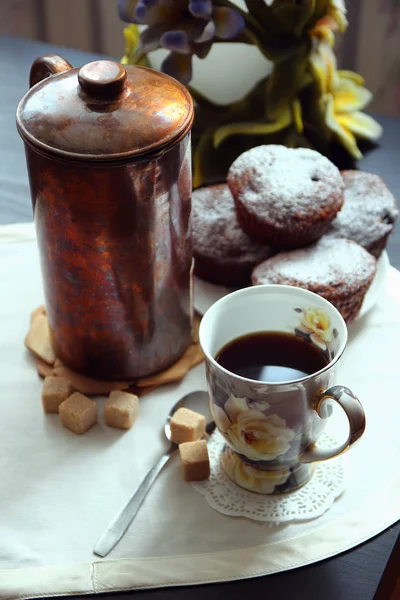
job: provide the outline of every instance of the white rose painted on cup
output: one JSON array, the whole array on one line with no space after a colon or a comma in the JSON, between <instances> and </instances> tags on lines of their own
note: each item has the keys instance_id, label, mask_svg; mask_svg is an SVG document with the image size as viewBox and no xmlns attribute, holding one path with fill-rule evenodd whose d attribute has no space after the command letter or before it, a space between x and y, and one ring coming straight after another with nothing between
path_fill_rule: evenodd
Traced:
<instances>
[{"instance_id":1,"label":"white rose painted on cup","mask_svg":"<svg viewBox=\"0 0 400 600\"><path fill-rule=\"evenodd\" d=\"M294 309L302 314L302 317L299 324L296 328L295 332L300 333L304 333L309 336L310 341L316 345L322 350L326 350L333 339L333 333L330 319L326 312L313 307L310 307L306 309Z\"/></svg>"},{"instance_id":2,"label":"white rose painted on cup","mask_svg":"<svg viewBox=\"0 0 400 600\"><path fill-rule=\"evenodd\" d=\"M266 415L258 409L249 409L246 399L230 396L223 408L213 405L214 416L217 426L235 451L254 461L271 461L284 454L290 449L290 443L295 437L295 432L286 426L286 420L276 415Z\"/></svg>"},{"instance_id":3,"label":"white rose painted on cup","mask_svg":"<svg viewBox=\"0 0 400 600\"><path fill-rule=\"evenodd\" d=\"M223 452L221 458L223 468L226 474L236 483L247 490L261 494L272 494L275 490L276 486L284 484L290 476L290 469L283 469L276 471L264 471L256 469L246 464L227 446Z\"/></svg>"}]
</instances>

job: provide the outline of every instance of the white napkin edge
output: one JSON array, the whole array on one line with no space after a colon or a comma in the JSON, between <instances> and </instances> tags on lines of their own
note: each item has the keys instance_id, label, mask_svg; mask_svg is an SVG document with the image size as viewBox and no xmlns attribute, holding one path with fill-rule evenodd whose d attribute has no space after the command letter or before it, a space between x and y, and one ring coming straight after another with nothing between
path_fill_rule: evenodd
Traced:
<instances>
[{"instance_id":1,"label":"white napkin edge","mask_svg":"<svg viewBox=\"0 0 400 600\"><path fill-rule=\"evenodd\" d=\"M195 555L109 560L79 564L10 570L0 570L0 599L11 600L52 596L111 592L174 586L185 586L250 578L284 571L307 565L336 555L364 542L397 522L399 517L397 502L393 501L398 495L400 487L400 474L389 488L381 492L368 507L357 507L350 513L346 513L335 521L313 531L291 539L250 548Z\"/></svg>"},{"instance_id":2,"label":"white napkin edge","mask_svg":"<svg viewBox=\"0 0 400 600\"><path fill-rule=\"evenodd\" d=\"M313 531L291 539L256 547L196 555L107 560L56 566L0 570L0 599L8 600L54 596L84 594L212 583L243 579L280 572L314 563L353 548L378 534L398 521L399 517L396 499L400 489L400 474L390 487L375 497L373 505L362 508L358 507L350 513L344 514L334 522ZM0 226L0 243L31 241L36 239L34 222ZM400 272L390 266L391 296L396 289L396 297L400 298Z\"/></svg>"}]
</instances>

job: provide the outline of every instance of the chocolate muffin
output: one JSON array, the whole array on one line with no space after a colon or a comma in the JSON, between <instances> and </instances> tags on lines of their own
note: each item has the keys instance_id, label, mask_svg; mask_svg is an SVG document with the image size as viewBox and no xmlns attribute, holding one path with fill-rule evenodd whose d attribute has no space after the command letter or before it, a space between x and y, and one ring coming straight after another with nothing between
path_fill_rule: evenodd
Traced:
<instances>
[{"instance_id":1,"label":"chocolate muffin","mask_svg":"<svg viewBox=\"0 0 400 600\"><path fill-rule=\"evenodd\" d=\"M214 283L231 287L233 286L250 285L250 275L254 266L269 257L274 253L271 247L259 243L249 238L240 228L236 217L233 198L226 184L216 184L195 190L192 195L192 226L193 252L195 260L195 273L201 278Z\"/></svg>"},{"instance_id":2,"label":"chocolate muffin","mask_svg":"<svg viewBox=\"0 0 400 600\"><path fill-rule=\"evenodd\" d=\"M303 148L293 149L276 145L266 145L253 148L237 158L229 169L227 181L235 201L236 210L239 224L248 235L262 243L267 243L280 248L295 248L305 246L317 240L323 235L342 206L344 186L339 170L325 157L313 150Z\"/></svg>"},{"instance_id":3,"label":"chocolate muffin","mask_svg":"<svg viewBox=\"0 0 400 600\"><path fill-rule=\"evenodd\" d=\"M308 248L281 253L265 261L256 267L252 274L253 285L266 284L283 284L300 287L316 293L328 300L337 308L347 322L353 320L359 312L365 295L374 277L376 269L376 259L359 245L353 241L326 236Z\"/></svg>"},{"instance_id":4,"label":"chocolate muffin","mask_svg":"<svg viewBox=\"0 0 400 600\"><path fill-rule=\"evenodd\" d=\"M329 232L336 236L353 240L365 248L373 255L378 258L386 246L389 236L393 229L399 213L396 200L380 177L376 175L352 170L342 172L343 179L345 184L344 201L343 207L332 223Z\"/></svg>"}]
</instances>

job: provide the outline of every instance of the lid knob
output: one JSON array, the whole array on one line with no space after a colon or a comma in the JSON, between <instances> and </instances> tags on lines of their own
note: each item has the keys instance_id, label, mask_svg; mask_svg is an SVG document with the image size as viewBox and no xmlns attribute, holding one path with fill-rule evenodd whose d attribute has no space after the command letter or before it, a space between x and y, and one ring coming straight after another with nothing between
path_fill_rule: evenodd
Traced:
<instances>
[{"instance_id":1,"label":"lid knob","mask_svg":"<svg viewBox=\"0 0 400 600\"><path fill-rule=\"evenodd\" d=\"M87 94L98 97L110 97L118 95L123 89L126 81L126 73L125 68L120 64L112 61L104 60L91 62L85 65L81 68L78 74L78 78L80 86Z\"/></svg>"}]
</instances>

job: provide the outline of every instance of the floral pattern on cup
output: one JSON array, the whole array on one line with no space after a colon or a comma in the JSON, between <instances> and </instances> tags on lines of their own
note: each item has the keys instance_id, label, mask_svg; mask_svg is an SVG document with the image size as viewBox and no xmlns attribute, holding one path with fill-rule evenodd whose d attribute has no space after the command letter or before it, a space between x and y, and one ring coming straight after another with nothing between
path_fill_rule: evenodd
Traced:
<instances>
[{"instance_id":1,"label":"floral pattern on cup","mask_svg":"<svg viewBox=\"0 0 400 600\"><path fill-rule=\"evenodd\" d=\"M347 335L345 323L335 308L326 301L301 288L282 286L256 286L227 295L219 301L204 315L200 329L200 342L206 354L206 373L212 411L217 426L226 441L226 446L221 457L223 468L234 482L248 490L266 494L286 493L303 485L310 479L314 466L309 459L330 415L330 404L325 403L317 410L318 402L322 395L334 385L336 366L346 345ZM243 377L222 367L215 358L224 346L234 339L254 331L279 331L295 335L322 351L326 359L326 366L316 372L301 378L280 382L257 381ZM237 321L235 321L235 302L237 306ZM357 405L356 414L360 412Z\"/></svg>"},{"instance_id":2,"label":"floral pattern on cup","mask_svg":"<svg viewBox=\"0 0 400 600\"><path fill-rule=\"evenodd\" d=\"M259 470L245 463L226 445L221 456L221 461L223 469L230 479L243 488L255 493L264 494L270 494L277 491L277 486L282 486L287 482L291 474L290 469L283 469L275 471L265 471ZM283 490L279 487L279 491Z\"/></svg>"},{"instance_id":3,"label":"floral pattern on cup","mask_svg":"<svg viewBox=\"0 0 400 600\"><path fill-rule=\"evenodd\" d=\"M326 357L329 362L334 358L336 349L334 343L338 336L338 332L336 328L332 328L331 322L329 317L323 310L313 307L306 308L295 308L294 310L301 315L299 324L294 328L294 334L312 343L320 348Z\"/></svg>"},{"instance_id":4,"label":"floral pattern on cup","mask_svg":"<svg viewBox=\"0 0 400 600\"><path fill-rule=\"evenodd\" d=\"M253 461L272 461L285 454L290 450L290 444L296 437L296 432L287 427L285 419L275 414L267 415L252 403L249 405L245 397L240 398L231 395L225 403L223 408L215 404L212 408L215 421L217 426L231 446L240 454Z\"/></svg>"}]
</instances>

